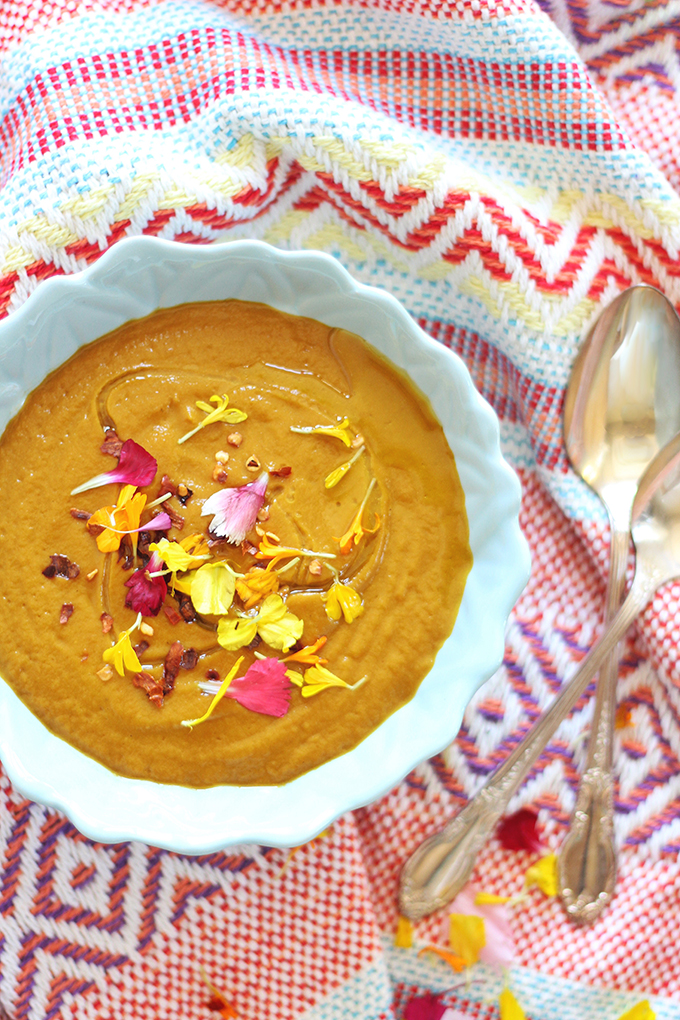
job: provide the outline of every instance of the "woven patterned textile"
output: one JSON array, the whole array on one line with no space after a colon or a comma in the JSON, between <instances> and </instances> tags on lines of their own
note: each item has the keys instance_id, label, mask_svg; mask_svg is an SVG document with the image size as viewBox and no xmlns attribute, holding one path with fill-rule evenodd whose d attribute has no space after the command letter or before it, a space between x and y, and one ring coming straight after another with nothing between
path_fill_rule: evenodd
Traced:
<instances>
[{"instance_id":1,"label":"woven patterned textile","mask_svg":"<svg viewBox=\"0 0 680 1020\"><path fill-rule=\"evenodd\" d=\"M325 249L357 278L393 292L430 335L458 352L500 418L503 448L523 485L522 524L534 557L531 579L509 622L504 667L474 696L455 744L418 768L379 802L338 820L328 833L293 853L248 845L192 859L139 844L93 845L57 813L26 801L4 779L0 796L0 1004L10 1020L198 1020L237 1014L243 1020L398 1020L428 991L449 1008L445 1020L499 1018L499 994L506 981L529 1020L615 1020L645 999L662 1020L680 1019L680 583L665 586L631 632L618 690L626 721L616 735L616 826L621 874L615 902L594 928L575 930L556 901L537 891L507 913L515 950L508 974L478 963L464 976L418 948L445 941L446 912L416 925L414 948L395 948L397 874L408 853L477 790L571 673L599 632L608 551L607 523L601 507L568 467L561 436L563 391L580 341L600 310L631 282L652 282L680 306L680 10L675 0L3 0L0 4L0 310L10 316L50 274L78 272L123 236L145 233L195 244L256 236L280 247ZM583 760L592 700L586 696L558 732L512 805L537 807L543 842L555 850L565 833ZM534 854L504 850L494 838L479 860L475 883L494 893L515 893ZM212 1004L200 968L234 1008Z\"/></svg>"}]
</instances>

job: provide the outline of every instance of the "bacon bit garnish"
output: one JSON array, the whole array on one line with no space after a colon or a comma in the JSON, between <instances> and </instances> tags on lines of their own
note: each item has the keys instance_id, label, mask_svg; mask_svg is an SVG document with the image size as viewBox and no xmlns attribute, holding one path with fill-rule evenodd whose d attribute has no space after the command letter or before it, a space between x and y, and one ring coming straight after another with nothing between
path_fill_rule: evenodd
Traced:
<instances>
[{"instance_id":1,"label":"bacon bit garnish","mask_svg":"<svg viewBox=\"0 0 680 1020\"><path fill-rule=\"evenodd\" d=\"M254 482L239 486L220 490L207 499L202 509L202 516L214 515L210 527L211 533L219 537L223 537L233 544L239 544L244 540L248 531L255 525L257 514L263 505L269 476L265 470Z\"/></svg>"},{"instance_id":2,"label":"bacon bit garnish","mask_svg":"<svg viewBox=\"0 0 680 1020\"><path fill-rule=\"evenodd\" d=\"M114 673L113 668L109 665L104 665L100 670L95 673L102 681L107 682L113 677Z\"/></svg>"},{"instance_id":3,"label":"bacon bit garnish","mask_svg":"<svg viewBox=\"0 0 680 1020\"><path fill-rule=\"evenodd\" d=\"M94 477L87 482L73 489L70 494L75 494L108 484L121 484L126 486L143 487L149 485L154 479L157 469L157 461L142 447L130 439L122 444L118 466L114 469Z\"/></svg>"},{"instance_id":4,"label":"bacon bit garnish","mask_svg":"<svg viewBox=\"0 0 680 1020\"><path fill-rule=\"evenodd\" d=\"M104 454L116 457L120 457L122 448L124 444L122 440L118 436L114 429L107 429L105 432L105 438L100 447L100 451Z\"/></svg>"},{"instance_id":5,"label":"bacon bit garnish","mask_svg":"<svg viewBox=\"0 0 680 1020\"><path fill-rule=\"evenodd\" d=\"M329 687L341 687L352 690L352 686L343 681L324 666L318 664L313 666L305 672L304 677L305 684L301 692L303 697L310 697Z\"/></svg>"},{"instance_id":6,"label":"bacon bit garnish","mask_svg":"<svg viewBox=\"0 0 680 1020\"><path fill-rule=\"evenodd\" d=\"M130 634L139 627L142 617L139 613L135 622L128 630L122 631L114 645L104 651L103 658L105 662L112 663L119 675L123 676L126 670L137 671L141 669L141 665L130 641Z\"/></svg>"},{"instance_id":7,"label":"bacon bit garnish","mask_svg":"<svg viewBox=\"0 0 680 1020\"><path fill-rule=\"evenodd\" d=\"M279 579L275 570L270 571L258 566L249 571L244 575L236 579L236 591L241 599L246 610L251 608L267 595L277 592L279 587Z\"/></svg>"},{"instance_id":8,"label":"bacon bit garnish","mask_svg":"<svg viewBox=\"0 0 680 1020\"><path fill-rule=\"evenodd\" d=\"M331 587L327 594L322 595L322 599L325 605L326 614L328 619L338 622L343 615L346 623L351 623L365 611L361 596L350 586L337 581Z\"/></svg>"},{"instance_id":9,"label":"bacon bit garnish","mask_svg":"<svg viewBox=\"0 0 680 1020\"><path fill-rule=\"evenodd\" d=\"M252 663L243 677L232 679L230 685L223 693L223 697L229 697L251 711L279 718L285 715L289 709L291 687L286 668L280 660L270 657L263 657ZM203 690L214 694L214 684L202 683L198 686Z\"/></svg>"},{"instance_id":10,"label":"bacon bit garnish","mask_svg":"<svg viewBox=\"0 0 680 1020\"><path fill-rule=\"evenodd\" d=\"M327 640L327 636L321 636L312 644L304 647L282 659L281 662L298 662L310 665L319 665L327 663L328 660L320 657L317 653L320 648L324 646Z\"/></svg>"},{"instance_id":11,"label":"bacon bit garnish","mask_svg":"<svg viewBox=\"0 0 680 1020\"><path fill-rule=\"evenodd\" d=\"M324 481L324 485L326 489L330 489L336 486L339 482L348 472L356 461L364 451L365 447L361 446L350 460L345 462L327 475Z\"/></svg>"},{"instance_id":12,"label":"bacon bit garnish","mask_svg":"<svg viewBox=\"0 0 680 1020\"><path fill-rule=\"evenodd\" d=\"M295 615L287 611L283 599L277 594L271 594L264 601L257 617L232 620L223 618L218 621L217 636L218 643L228 650L235 650L249 644L256 635L273 648L288 652L292 646L302 635L305 623Z\"/></svg>"},{"instance_id":13,"label":"bacon bit garnish","mask_svg":"<svg viewBox=\"0 0 680 1020\"><path fill-rule=\"evenodd\" d=\"M529 809L523 808L504 818L497 827L496 834L503 847L508 850L537 852L541 850L542 846L537 827L537 814Z\"/></svg>"},{"instance_id":14,"label":"bacon bit garnish","mask_svg":"<svg viewBox=\"0 0 680 1020\"><path fill-rule=\"evenodd\" d=\"M188 623L195 621L197 613L191 599L188 595L184 594L178 593L177 597L179 602L179 611L184 621Z\"/></svg>"},{"instance_id":15,"label":"bacon bit garnish","mask_svg":"<svg viewBox=\"0 0 680 1020\"><path fill-rule=\"evenodd\" d=\"M125 587L129 589L125 599L125 605L143 616L157 616L165 599L167 592L167 584L163 576L158 573L162 566L162 561L157 551L153 553L146 566L138 569L124 582Z\"/></svg>"},{"instance_id":16,"label":"bacon bit garnish","mask_svg":"<svg viewBox=\"0 0 680 1020\"><path fill-rule=\"evenodd\" d=\"M42 572L45 577L50 578L57 576L68 579L74 579L79 576L80 570L76 563L72 563L66 556L59 554L55 554L51 556L51 562Z\"/></svg>"},{"instance_id":17,"label":"bacon bit garnish","mask_svg":"<svg viewBox=\"0 0 680 1020\"><path fill-rule=\"evenodd\" d=\"M277 469L270 469L270 474L275 476L284 478L289 477L292 473L292 466L283 466Z\"/></svg>"},{"instance_id":18,"label":"bacon bit garnish","mask_svg":"<svg viewBox=\"0 0 680 1020\"><path fill-rule=\"evenodd\" d=\"M325 435L340 439L346 447L350 447L351 443L351 435L349 425L349 419L345 418L342 422L334 426L294 427L290 427L291 431L301 434L318 434Z\"/></svg>"},{"instance_id":19,"label":"bacon bit garnish","mask_svg":"<svg viewBox=\"0 0 680 1020\"><path fill-rule=\"evenodd\" d=\"M167 617L170 623L174 626L182 622L183 618L179 612L175 608L170 606L164 605L163 610Z\"/></svg>"},{"instance_id":20,"label":"bacon bit garnish","mask_svg":"<svg viewBox=\"0 0 680 1020\"><path fill-rule=\"evenodd\" d=\"M74 612L74 607L72 603L64 603L61 608L59 620L59 623L63 625L66 624Z\"/></svg>"},{"instance_id":21,"label":"bacon bit garnish","mask_svg":"<svg viewBox=\"0 0 680 1020\"><path fill-rule=\"evenodd\" d=\"M82 510L75 508L71 508L70 514L74 519L86 521L90 520L91 514L89 511Z\"/></svg>"},{"instance_id":22,"label":"bacon bit garnish","mask_svg":"<svg viewBox=\"0 0 680 1020\"><path fill-rule=\"evenodd\" d=\"M229 399L226 394L221 397L217 395L210 396L210 404L203 401L197 401L195 405L207 415L199 425L178 440L178 444L182 444L206 426L215 422L222 421L233 424L246 420L247 414L235 408L228 408ZM215 408L209 405L216 404Z\"/></svg>"},{"instance_id":23,"label":"bacon bit garnish","mask_svg":"<svg viewBox=\"0 0 680 1020\"><path fill-rule=\"evenodd\" d=\"M88 581L92 581L97 575L99 571L96 567L85 576Z\"/></svg>"},{"instance_id":24,"label":"bacon bit garnish","mask_svg":"<svg viewBox=\"0 0 680 1020\"><path fill-rule=\"evenodd\" d=\"M432 944L425 947L418 952L418 958L430 951L435 954L445 961L457 973L462 972L466 967L465 961L454 953Z\"/></svg>"},{"instance_id":25,"label":"bacon bit garnish","mask_svg":"<svg viewBox=\"0 0 680 1020\"><path fill-rule=\"evenodd\" d=\"M340 550L343 555L348 555L351 549L352 545L357 546L365 534L373 534L380 528L380 519L377 513L375 514L376 520L376 527L373 529L368 529L363 527L361 522L364 510L371 492L375 484L375 479L372 479L362 502L353 519L347 532L341 538L336 539L340 545Z\"/></svg>"},{"instance_id":26,"label":"bacon bit garnish","mask_svg":"<svg viewBox=\"0 0 680 1020\"><path fill-rule=\"evenodd\" d=\"M132 682L134 686L143 689L150 701L159 709L163 707L164 699L164 689L162 684L147 671L140 671L132 675Z\"/></svg>"},{"instance_id":27,"label":"bacon bit garnish","mask_svg":"<svg viewBox=\"0 0 680 1020\"><path fill-rule=\"evenodd\" d=\"M163 668L163 672L161 680L164 694L170 693L174 688L176 679L178 675L184 650L181 642L177 639L171 646L165 658Z\"/></svg>"},{"instance_id":28,"label":"bacon bit garnish","mask_svg":"<svg viewBox=\"0 0 680 1020\"><path fill-rule=\"evenodd\" d=\"M214 696L206 712L200 718L193 720L183 720L181 724L191 729L195 726L205 722L210 716L217 705L223 698L229 685L236 674L243 660L243 655L236 662L223 681L218 692Z\"/></svg>"},{"instance_id":29,"label":"bacon bit garnish","mask_svg":"<svg viewBox=\"0 0 680 1020\"><path fill-rule=\"evenodd\" d=\"M112 632L114 621L112 615L107 612L102 612L100 619L102 626L102 632L105 634Z\"/></svg>"},{"instance_id":30,"label":"bacon bit garnish","mask_svg":"<svg viewBox=\"0 0 680 1020\"><path fill-rule=\"evenodd\" d=\"M190 648L183 651L180 661L180 668L189 671L194 669L198 663L199 655L196 649Z\"/></svg>"}]
</instances>

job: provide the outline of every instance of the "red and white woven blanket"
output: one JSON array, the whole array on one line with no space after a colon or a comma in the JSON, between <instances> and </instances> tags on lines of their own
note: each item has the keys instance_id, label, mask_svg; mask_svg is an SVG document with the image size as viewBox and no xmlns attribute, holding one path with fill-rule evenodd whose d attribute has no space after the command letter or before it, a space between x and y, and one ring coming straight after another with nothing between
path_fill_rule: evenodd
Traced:
<instances>
[{"instance_id":1,"label":"red and white woven blanket","mask_svg":"<svg viewBox=\"0 0 680 1020\"><path fill-rule=\"evenodd\" d=\"M330 251L359 279L391 290L431 335L459 352L500 419L504 452L522 478L522 523L533 553L532 578L509 622L505 665L473 699L456 742L377 803L341 819L321 838L293 853L251 846L191 859L139 844L93 845L55 812L27 802L5 781L0 808L0 1002L10 1020L206 1020L237 1015L244 1020L423 1020L519 1017L499 995L506 986L528 1020L680 1018L680 660L680 585L668 585L650 604L631 637L620 681L616 760L616 830L622 870L615 902L594 928L575 930L554 898L534 889L498 920L508 970L479 962L460 975L422 946L447 943L445 913L416 926L411 948L395 947L397 875L408 853L479 787L569 675L598 633L609 544L604 512L568 467L560 433L563 392L580 341L602 307L632 282L652 282L680 306L680 11L677 0L4 0L0 5L0 311L9 316L46 276L77 272L123 236L146 233L196 244L254 236L280 246ZM583 759L591 700L585 697L551 743L512 807L534 806L544 847L556 850L565 832ZM475 883L488 892L514 894L537 853L506 850L494 839L480 859ZM223 997L208 990L202 971Z\"/></svg>"}]
</instances>

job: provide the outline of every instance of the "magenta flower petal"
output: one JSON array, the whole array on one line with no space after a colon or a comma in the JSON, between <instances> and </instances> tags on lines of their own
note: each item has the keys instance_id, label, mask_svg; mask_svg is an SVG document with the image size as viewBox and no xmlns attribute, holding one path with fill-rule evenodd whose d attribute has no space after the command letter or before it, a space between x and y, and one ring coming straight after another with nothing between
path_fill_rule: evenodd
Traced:
<instances>
[{"instance_id":1,"label":"magenta flower petal","mask_svg":"<svg viewBox=\"0 0 680 1020\"><path fill-rule=\"evenodd\" d=\"M248 531L255 525L258 513L263 506L269 475L265 470L255 481L242 486L222 489L207 499L202 509L202 515L214 515L209 529L216 537L225 537L230 543L238 544L244 540Z\"/></svg>"},{"instance_id":2,"label":"magenta flower petal","mask_svg":"<svg viewBox=\"0 0 680 1020\"><path fill-rule=\"evenodd\" d=\"M163 562L155 551L146 566L137 570L125 581L125 585L129 590L126 596L125 605L137 613L141 612L143 616L156 616L159 612L167 593L167 585L165 579L161 576L153 577L149 575L160 570Z\"/></svg>"},{"instance_id":3,"label":"magenta flower petal","mask_svg":"<svg viewBox=\"0 0 680 1020\"><path fill-rule=\"evenodd\" d=\"M406 1005L404 1016L404 1020L441 1020L446 1010L446 1006L442 1004L437 996L430 992L426 992L424 995L411 998Z\"/></svg>"},{"instance_id":4,"label":"magenta flower petal","mask_svg":"<svg viewBox=\"0 0 680 1020\"><path fill-rule=\"evenodd\" d=\"M283 717L289 709L291 683L286 675L286 665L279 660L274 658L254 661L243 677L233 679L224 695L235 700L244 707L252 711L276 717Z\"/></svg>"},{"instance_id":5,"label":"magenta flower petal","mask_svg":"<svg viewBox=\"0 0 680 1020\"><path fill-rule=\"evenodd\" d=\"M157 515L149 521L134 529L123 530L110 527L107 529L118 534L133 534L145 531L163 531L172 528L172 521L167 513L163 512Z\"/></svg>"},{"instance_id":6,"label":"magenta flower petal","mask_svg":"<svg viewBox=\"0 0 680 1020\"><path fill-rule=\"evenodd\" d=\"M113 483L143 487L149 485L154 479L157 469L157 461L141 446L131 439L127 439L122 446L117 467L93 478L72 490L71 495L104 485Z\"/></svg>"},{"instance_id":7,"label":"magenta flower petal","mask_svg":"<svg viewBox=\"0 0 680 1020\"><path fill-rule=\"evenodd\" d=\"M497 827L496 834L503 847L506 849L515 851L522 850L537 852L543 849L539 832L537 826L537 813L527 808L522 808L513 814L503 818Z\"/></svg>"}]
</instances>

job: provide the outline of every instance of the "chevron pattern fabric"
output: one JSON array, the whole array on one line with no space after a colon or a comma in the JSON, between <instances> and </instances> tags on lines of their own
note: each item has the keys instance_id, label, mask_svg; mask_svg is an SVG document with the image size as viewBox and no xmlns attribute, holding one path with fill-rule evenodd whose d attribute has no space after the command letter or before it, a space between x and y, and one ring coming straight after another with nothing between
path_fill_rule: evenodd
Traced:
<instances>
[{"instance_id":1,"label":"chevron pattern fabric","mask_svg":"<svg viewBox=\"0 0 680 1020\"><path fill-rule=\"evenodd\" d=\"M499 1018L498 994L507 981L529 1020L616 1020L646 999L657 1018L679 1020L680 812L680 584L669 584L652 600L630 636L620 676L621 725L616 744L616 834L621 853L620 889L608 913L592 930L572 929L556 902L535 890L508 914L515 961L506 976L478 963L465 980L417 949L444 940L445 913L416 925L414 949L394 948L397 877L405 857L485 781L568 677L598 635L608 557L608 524L599 503L569 469L560 431L564 390L580 341L604 305L633 282L654 283L680 308L680 13L676 0L4 0L0 5L0 314L11 315L47 276L78 272L122 237L144 233L200 245L251 236L285 248L319 248L338 258L356 278L393 292L431 336L459 353L500 420L503 450L523 482L522 524L534 557L531 580L510 618L504 667L473 697L457 740L440 756L422 765L376 804L342 818L325 835L293 853L250 845L191 859L139 844L93 845L57 812L26 802L4 778L0 786L0 1015L6 1020L205 1020L220 1015L255 1020L412 1020L413 996L436 992L447 1020ZM565 834L583 761L592 702L589 691L553 739L512 806L536 807L544 843L555 850ZM532 855L504 850L494 838L479 861L475 882L498 895L517 892ZM202 974L234 1004L219 1014Z\"/></svg>"}]
</instances>

